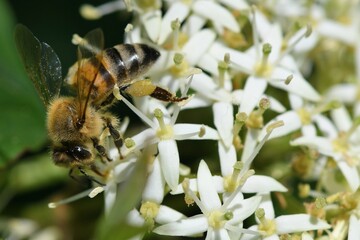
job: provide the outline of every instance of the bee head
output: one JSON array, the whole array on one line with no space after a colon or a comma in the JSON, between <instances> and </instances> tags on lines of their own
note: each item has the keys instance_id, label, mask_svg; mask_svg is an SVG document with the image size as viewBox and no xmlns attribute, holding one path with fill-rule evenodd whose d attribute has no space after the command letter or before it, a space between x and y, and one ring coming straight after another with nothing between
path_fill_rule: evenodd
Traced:
<instances>
[{"instance_id":1,"label":"bee head","mask_svg":"<svg viewBox=\"0 0 360 240\"><path fill-rule=\"evenodd\" d=\"M53 155L52 153L53 160L56 165L66 167L81 166L88 165L92 162L94 157L90 150L83 146L75 144L64 144L64 146L60 147L55 147L53 150Z\"/></svg>"}]
</instances>

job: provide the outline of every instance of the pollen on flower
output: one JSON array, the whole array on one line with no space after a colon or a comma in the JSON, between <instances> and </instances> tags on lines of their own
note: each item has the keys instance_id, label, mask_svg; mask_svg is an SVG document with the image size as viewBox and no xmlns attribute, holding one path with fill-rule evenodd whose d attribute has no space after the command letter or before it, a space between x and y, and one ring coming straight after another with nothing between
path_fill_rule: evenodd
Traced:
<instances>
[{"instance_id":1,"label":"pollen on flower","mask_svg":"<svg viewBox=\"0 0 360 240\"><path fill-rule=\"evenodd\" d=\"M154 220L158 214L160 205L156 203L151 201L147 201L143 203L142 204L140 208L140 213L145 220L149 227L152 228L154 227L155 220Z\"/></svg>"},{"instance_id":2,"label":"pollen on flower","mask_svg":"<svg viewBox=\"0 0 360 240\"><path fill-rule=\"evenodd\" d=\"M124 141L124 145L129 149L135 146L136 145L134 140L130 138L126 138Z\"/></svg>"},{"instance_id":3,"label":"pollen on flower","mask_svg":"<svg viewBox=\"0 0 360 240\"><path fill-rule=\"evenodd\" d=\"M159 128L157 131L157 136L161 139L163 140L170 139L174 136L173 129L171 125L166 125L163 118L163 114L161 110L157 108L154 112L154 115L157 119L159 123Z\"/></svg>"},{"instance_id":4,"label":"pollen on flower","mask_svg":"<svg viewBox=\"0 0 360 240\"><path fill-rule=\"evenodd\" d=\"M266 236L270 236L276 233L276 223L274 220L265 218L265 214L264 209L260 208L256 210L255 214L258 219L259 219L260 223L258 228L262 235Z\"/></svg>"},{"instance_id":5,"label":"pollen on flower","mask_svg":"<svg viewBox=\"0 0 360 240\"><path fill-rule=\"evenodd\" d=\"M221 229L225 224L228 219L227 218L231 215L228 213L222 213L224 212L217 210L215 210L211 212L208 217L208 222L209 226L210 226L215 229Z\"/></svg>"},{"instance_id":6,"label":"pollen on flower","mask_svg":"<svg viewBox=\"0 0 360 240\"><path fill-rule=\"evenodd\" d=\"M297 113L303 125L306 125L311 124L312 120L311 117L311 113L307 110L304 108L299 108L297 111Z\"/></svg>"}]
</instances>

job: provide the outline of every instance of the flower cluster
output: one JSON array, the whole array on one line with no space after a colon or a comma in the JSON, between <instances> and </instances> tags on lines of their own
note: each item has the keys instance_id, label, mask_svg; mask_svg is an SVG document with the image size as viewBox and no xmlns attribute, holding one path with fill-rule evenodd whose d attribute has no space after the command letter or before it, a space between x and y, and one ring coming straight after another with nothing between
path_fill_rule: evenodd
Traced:
<instances>
[{"instance_id":1,"label":"flower cluster","mask_svg":"<svg viewBox=\"0 0 360 240\"><path fill-rule=\"evenodd\" d=\"M360 2L355 0L343 1L291 1L201 0L137 1L116 1L96 7L85 4L80 11L85 18L96 19L115 11L131 11L134 17L125 30L125 43L141 42L154 46L162 55L148 74L154 83L189 99L178 103L168 104L149 97L134 98L132 103L118 93L114 94L134 111L147 126L140 131L125 120L120 131L126 137L122 149L112 148L110 138L108 150L112 162L98 163L105 175L97 180L101 185L81 194L93 197L103 191L105 195L105 212L109 214L122 196L119 186L129 179L144 151L151 153L146 163L147 177L141 200L125 219L129 225L144 226L153 234L172 236L199 236L206 235L207 239L360 239L360 175L359 171L360 151L360 97ZM194 170L184 164L186 156L179 150L178 141L190 141L195 149L200 141L206 141L210 148L218 147L216 156L211 156L203 149L205 157L191 160L200 162ZM286 148L287 152L279 160L271 159L269 166L281 162L290 176L263 171L261 175L256 173L263 163L261 150L269 141L273 146L267 154ZM164 198L170 198L180 194L184 196L184 205L196 205L199 209L196 215L188 216L164 203ZM177 123L179 115L195 110L210 109L213 121L197 116L187 123ZM292 197L302 202L303 208L289 208L288 215L276 205L285 207ZM340 64L331 62L331 58L340 58L353 66L342 69Z\"/></svg>"}]
</instances>

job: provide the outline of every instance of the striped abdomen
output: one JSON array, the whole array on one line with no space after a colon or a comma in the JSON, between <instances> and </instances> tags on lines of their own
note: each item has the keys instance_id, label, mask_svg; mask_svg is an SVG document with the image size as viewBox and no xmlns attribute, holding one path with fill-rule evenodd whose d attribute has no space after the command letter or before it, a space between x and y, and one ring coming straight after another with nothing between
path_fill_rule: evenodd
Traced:
<instances>
[{"instance_id":1,"label":"striped abdomen","mask_svg":"<svg viewBox=\"0 0 360 240\"><path fill-rule=\"evenodd\" d=\"M112 96L113 89L116 83L121 88L142 75L156 62L160 55L158 51L144 44L120 44L102 51L100 61L99 58L84 59L80 69L78 69L78 64L74 64L69 70L68 76L66 81L70 85L76 88L78 87L78 76L81 76L80 91L81 98L85 99L89 93L90 86L94 79L95 78L94 84L91 89L91 102L95 105L100 107L107 104L108 98ZM80 74L76 73L80 70Z\"/></svg>"}]
</instances>

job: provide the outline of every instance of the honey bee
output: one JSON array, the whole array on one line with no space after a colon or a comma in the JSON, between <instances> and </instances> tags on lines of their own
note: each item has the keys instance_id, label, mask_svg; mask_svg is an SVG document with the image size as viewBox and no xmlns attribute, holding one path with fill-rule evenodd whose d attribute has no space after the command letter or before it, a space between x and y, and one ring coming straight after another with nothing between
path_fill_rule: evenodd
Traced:
<instances>
[{"instance_id":1,"label":"honey bee","mask_svg":"<svg viewBox=\"0 0 360 240\"><path fill-rule=\"evenodd\" d=\"M97 156L103 159L111 160L108 155L100 137L104 131L108 130L119 152L122 145L122 136L116 129L119 123L118 119L107 110L108 106L112 104L115 98L113 93L115 86L119 89L120 93L135 96L144 96L148 95L164 101L178 102L187 98L179 98L167 90L153 84L148 80L138 80L136 79L146 73L159 57L160 53L156 49L144 44L122 44L103 50L104 39L102 31L97 28L86 35L78 46L78 61L69 70L64 82L76 91L75 96L60 96L60 91L62 84L61 64L59 58L49 45L38 40L27 27L19 24L15 30L15 41L27 73L47 108L47 128L49 137L52 143L52 158L55 164L72 169L77 168L84 173L84 168L90 169L101 175L94 163Z\"/></svg>"}]
</instances>

